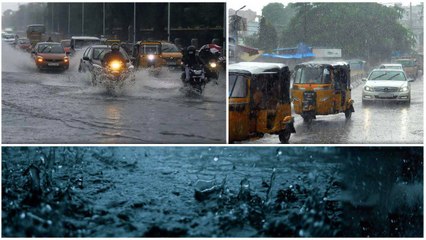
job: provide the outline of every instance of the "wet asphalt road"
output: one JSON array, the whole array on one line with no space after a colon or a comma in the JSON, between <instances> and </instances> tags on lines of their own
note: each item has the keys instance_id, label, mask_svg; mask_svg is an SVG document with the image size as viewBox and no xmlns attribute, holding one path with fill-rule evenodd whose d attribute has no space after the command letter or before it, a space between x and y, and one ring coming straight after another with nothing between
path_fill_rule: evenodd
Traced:
<instances>
[{"instance_id":1,"label":"wet asphalt road","mask_svg":"<svg viewBox=\"0 0 426 240\"><path fill-rule=\"evenodd\" d=\"M352 93L352 97L355 101L354 105L355 111L352 115L351 120L347 121L345 119L344 113L333 115L319 116L310 124L303 123L303 117L294 114L296 134L292 134L290 141L291 144L366 144L370 143L377 144L421 144L423 140L423 77L419 77L417 80L411 83L412 98L410 105L384 102L372 103L366 105L361 103L362 95L362 84L353 88ZM271 135L267 134L262 138L250 141L245 141L242 143L253 143L258 144L262 143L273 144L278 144L279 140L277 135Z\"/></svg>"},{"instance_id":2,"label":"wet asphalt road","mask_svg":"<svg viewBox=\"0 0 426 240\"><path fill-rule=\"evenodd\" d=\"M72 57L70 69L65 72L39 72L27 53L19 52L4 46L2 54L2 143L110 143L218 143L225 143L226 113L224 72L216 85L213 81L207 85L203 96L188 96L181 90L180 71L171 71L164 69L157 78L147 72L143 71L137 73L135 86L128 87L116 96L110 96L103 87L92 87L88 76L77 72L79 55Z\"/></svg>"}]
</instances>

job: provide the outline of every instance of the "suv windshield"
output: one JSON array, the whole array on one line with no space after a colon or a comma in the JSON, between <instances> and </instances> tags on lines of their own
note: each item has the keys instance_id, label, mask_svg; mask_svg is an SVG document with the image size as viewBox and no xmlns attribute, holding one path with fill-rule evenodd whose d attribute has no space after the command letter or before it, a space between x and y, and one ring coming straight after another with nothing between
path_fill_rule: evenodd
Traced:
<instances>
[{"instance_id":1,"label":"suv windshield","mask_svg":"<svg viewBox=\"0 0 426 240\"><path fill-rule=\"evenodd\" d=\"M326 83L330 83L330 73L328 69L321 67L301 67L296 70L296 72L294 82L296 84L301 84L310 83L317 84Z\"/></svg>"},{"instance_id":2,"label":"suv windshield","mask_svg":"<svg viewBox=\"0 0 426 240\"><path fill-rule=\"evenodd\" d=\"M406 81L406 78L403 72L399 71L372 71L368 79L369 80L382 80L399 81Z\"/></svg>"},{"instance_id":3,"label":"suv windshield","mask_svg":"<svg viewBox=\"0 0 426 240\"><path fill-rule=\"evenodd\" d=\"M41 53L65 53L64 49L63 48L60 44L42 44L38 46L38 52Z\"/></svg>"},{"instance_id":4,"label":"suv windshield","mask_svg":"<svg viewBox=\"0 0 426 240\"><path fill-rule=\"evenodd\" d=\"M236 98L241 98L246 97L247 93L247 80L244 76L240 75L235 75L231 74L229 77L229 97Z\"/></svg>"}]
</instances>

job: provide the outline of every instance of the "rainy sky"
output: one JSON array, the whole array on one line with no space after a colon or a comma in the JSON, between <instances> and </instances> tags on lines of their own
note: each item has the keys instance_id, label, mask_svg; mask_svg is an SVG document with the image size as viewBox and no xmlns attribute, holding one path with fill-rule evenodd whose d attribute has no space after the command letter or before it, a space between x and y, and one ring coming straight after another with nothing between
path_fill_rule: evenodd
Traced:
<instances>
[{"instance_id":1,"label":"rainy sky","mask_svg":"<svg viewBox=\"0 0 426 240\"><path fill-rule=\"evenodd\" d=\"M269 3L278 2L282 3L286 5L291 2L307 2L305 1L286 1L272 0L256 1L236 0L232 0L227 2L228 9L232 9L236 10L240 8L245 5L246 7L241 10L246 10L250 9L254 11L259 15L261 15L262 8ZM393 4L398 2L396 1L380 1L380 3L389 4ZM402 1L402 5L405 6L409 6L410 2L408 1ZM411 1L411 2L413 6L418 4L422 1ZM323 0L322 1L312 0L308 2L328 2ZM367 2L365 1L358 1L355 0L350 2ZM345 1L341 1L337 0L338 1L331 1L334 2L343 2ZM376 1L371 1L374 2Z\"/></svg>"}]
</instances>

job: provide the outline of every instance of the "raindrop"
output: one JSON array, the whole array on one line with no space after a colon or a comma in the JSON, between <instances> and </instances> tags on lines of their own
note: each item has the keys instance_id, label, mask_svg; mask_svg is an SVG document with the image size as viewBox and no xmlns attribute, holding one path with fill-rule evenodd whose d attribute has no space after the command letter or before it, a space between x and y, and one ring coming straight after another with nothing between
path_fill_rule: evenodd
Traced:
<instances>
[{"instance_id":1,"label":"raindrop","mask_svg":"<svg viewBox=\"0 0 426 240\"><path fill-rule=\"evenodd\" d=\"M21 213L20 218L23 219L27 216L26 215L25 213Z\"/></svg>"},{"instance_id":2,"label":"raindrop","mask_svg":"<svg viewBox=\"0 0 426 240\"><path fill-rule=\"evenodd\" d=\"M215 162L219 160L219 159L216 155L213 160L215 161Z\"/></svg>"}]
</instances>

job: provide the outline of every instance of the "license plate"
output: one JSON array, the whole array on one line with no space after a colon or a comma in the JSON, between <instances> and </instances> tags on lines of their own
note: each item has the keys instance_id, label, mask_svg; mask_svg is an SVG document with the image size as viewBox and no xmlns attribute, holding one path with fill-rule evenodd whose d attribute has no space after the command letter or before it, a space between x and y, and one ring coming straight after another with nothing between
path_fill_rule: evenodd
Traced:
<instances>
[{"instance_id":1,"label":"license plate","mask_svg":"<svg viewBox=\"0 0 426 240\"><path fill-rule=\"evenodd\" d=\"M394 97L394 95L389 93L385 93L383 94L379 94L379 97L382 98L390 98Z\"/></svg>"},{"instance_id":2,"label":"license plate","mask_svg":"<svg viewBox=\"0 0 426 240\"><path fill-rule=\"evenodd\" d=\"M176 66L177 65L176 62L168 62L167 65L172 66Z\"/></svg>"},{"instance_id":3,"label":"license plate","mask_svg":"<svg viewBox=\"0 0 426 240\"><path fill-rule=\"evenodd\" d=\"M59 63L48 63L48 66L59 66Z\"/></svg>"}]
</instances>

